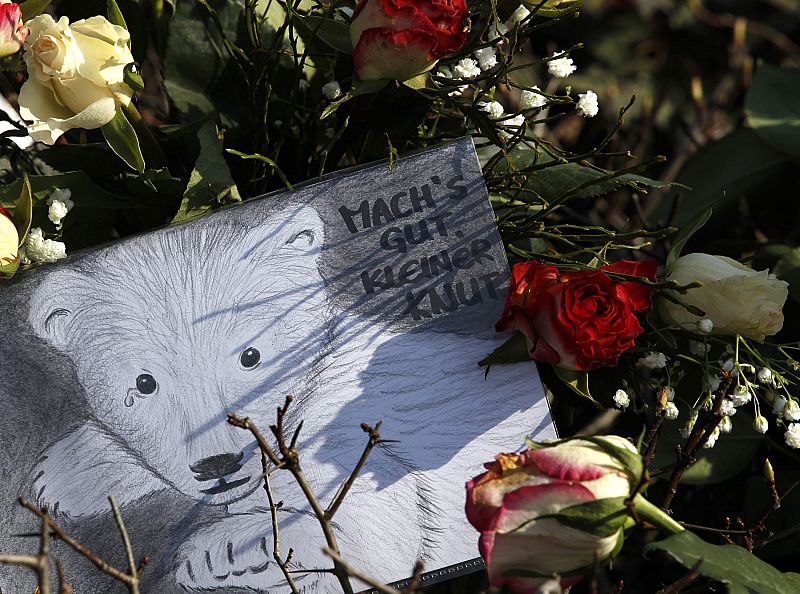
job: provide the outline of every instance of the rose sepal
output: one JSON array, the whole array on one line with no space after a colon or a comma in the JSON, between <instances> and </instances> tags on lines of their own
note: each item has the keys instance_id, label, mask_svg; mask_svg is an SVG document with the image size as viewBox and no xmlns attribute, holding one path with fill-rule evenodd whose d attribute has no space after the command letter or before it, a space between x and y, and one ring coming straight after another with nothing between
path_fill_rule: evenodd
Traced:
<instances>
[{"instance_id":1,"label":"rose sepal","mask_svg":"<svg viewBox=\"0 0 800 594\"><path fill-rule=\"evenodd\" d=\"M320 39L324 43L336 51L349 55L353 54L353 48L348 24L344 22L318 15L308 15L299 19L304 27L308 29L309 33Z\"/></svg>"},{"instance_id":2,"label":"rose sepal","mask_svg":"<svg viewBox=\"0 0 800 594\"><path fill-rule=\"evenodd\" d=\"M118 105L114 116L111 121L100 128L110 148L130 167L140 173L145 172L145 161L143 156L139 139L133 126L126 116L122 107Z\"/></svg>"},{"instance_id":3,"label":"rose sepal","mask_svg":"<svg viewBox=\"0 0 800 594\"><path fill-rule=\"evenodd\" d=\"M51 0L27 0L27 1L19 4L23 17L23 21L25 22L43 13L44 11L51 2Z\"/></svg>"},{"instance_id":4,"label":"rose sepal","mask_svg":"<svg viewBox=\"0 0 800 594\"><path fill-rule=\"evenodd\" d=\"M555 514L545 515L540 516L533 521L548 518L556 519L562 525L595 535L599 537L607 537L618 533L625 525L630 516L629 509L625 504L627 497L615 497L595 500L566 507ZM519 529L524 529L524 523Z\"/></svg>"},{"instance_id":5,"label":"rose sepal","mask_svg":"<svg viewBox=\"0 0 800 594\"><path fill-rule=\"evenodd\" d=\"M128 31L128 28L125 20L120 8L115 0L107 0L107 15L108 21L115 25L119 26Z\"/></svg>"},{"instance_id":6,"label":"rose sepal","mask_svg":"<svg viewBox=\"0 0 800 594\"><path fill-rule=\"evenodd\" d=\"M632 484L647 483L642 480L645 469L643 461L640 455L615 445L609 441L593 436L582 436L580 439L591 442L604 451L619 461L628 475Z\"/></svg>"}]
</instances>

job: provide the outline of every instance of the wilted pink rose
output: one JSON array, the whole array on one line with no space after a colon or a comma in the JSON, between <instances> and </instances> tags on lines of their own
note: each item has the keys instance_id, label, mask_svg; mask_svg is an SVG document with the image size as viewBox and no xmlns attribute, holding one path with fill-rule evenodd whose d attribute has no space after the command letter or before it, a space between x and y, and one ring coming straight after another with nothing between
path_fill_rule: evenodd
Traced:
<instances>
[{"instance_id":1,"label":"wilted pink rose","mask_svg":"<svg viewBox=\"0 0 800 594\"><path fill-rule=\"evenodd\" d=\"M0 58L6 57L14 54L20 50L28 36L29 32L28 28L23 25L22 20L22 13L18 4L7 0L0 0Z\"/></svg>"},{"instance_id":2,"label":"wilted pink rose","mask_svg":"<svg viewBox=\"0 0 800 594\"><path fill-rule=\"evenodd\" d=\"M561 585L568 586L580 580L580 572L609 557L621 537L621 525L615 524L611 529L583 530L568 518L569 508L603 499L626 498L630 495L636 470L626 467L620 458L609 451L620 451L638 461L638 453L631 443L619 436L594 437L600 444L581 438L566 440L516 454L499 454L494 462L486 464L487 471L467 483L466 513L469 521L480 532L479 549L486 563L491 585L497 587L507 586L516 593L532 593L543 583L555 575L561 576ZM621 510L625 507L620 500L616 502Z\"/></svg>"},{"instance_id":3,"label":"wilted pink rose","mask_svg":"<svg viewBox=\"0 0 800 594\"><path fill-rule=\"evenodd\" d=\"M354 49L353 57L359 80L368 81L383 79L406 80L431 68L437 60L458 51L465 42L468 13L466 0L360 0L354 13L350 29L350 34Z\"/></svg>"}]
</instances>

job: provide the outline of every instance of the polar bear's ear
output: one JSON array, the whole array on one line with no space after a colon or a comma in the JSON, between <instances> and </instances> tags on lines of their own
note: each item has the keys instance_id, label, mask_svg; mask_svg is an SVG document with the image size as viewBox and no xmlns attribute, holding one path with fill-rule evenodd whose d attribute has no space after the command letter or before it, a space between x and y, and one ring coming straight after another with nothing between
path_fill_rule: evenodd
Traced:
<instances>
[{"instance_id":1,"label":"polar bear's ear","mask_svg":"<svg viewBox=\"0 0 800 594\"><path fill-rule=\"evenodd\" d=\"M324 224L317 211L312 206L302 205L291 209L287 214L289 222L281 232L284 238L283 248L289 250L305 253L316 253L320 251L324 242Z\"/></svg>"},{"instance_id":2,"label":"polar bear's ear","mask_svg":"<svg viewBox=\"0 0 800 594\"><path fill-rule=\"evenodd\" d=\"M83 284L83 276L71 270L66 269L49 272L36 288L29 302L29 311L28 318L34 332L37 336L58 349L63 351L71 340L75 338L70 331L76 307L80 307L80 288Z\"/></svg>"}]
</instances>

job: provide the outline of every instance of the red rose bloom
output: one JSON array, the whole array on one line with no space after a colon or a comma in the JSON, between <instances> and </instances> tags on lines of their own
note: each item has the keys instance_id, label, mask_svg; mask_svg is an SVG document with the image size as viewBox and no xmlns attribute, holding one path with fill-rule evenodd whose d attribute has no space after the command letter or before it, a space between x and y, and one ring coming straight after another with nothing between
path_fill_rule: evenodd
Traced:
<instances>
[{"instance_id":1,"label":"red rose bloom","mask_svg":"<svg viewBox=\"0 0 800 594\"><path fill-rule=\"evenodd\" d=\"M650 288L634 281L619 282L606 275L606 271L642 277L655 282L657 262L650 260L643 262L621 261L595 270L561 273L556 267L535 261L516 264L513 269L506 306L497 327L498 331L515 328L523 332L531 343L530 355L533 359L572 369L585 370L616 365L620 355L634 346L635 338L644 331L635 314L650 309Z\"/></svg>"},{"instance_id":2,"label":"red rose bloom","mask_svg":"<svg viewBox=\"0 0 800 594\"><path fill-rule=\"evenodd\" d=\"M355 50L353 55L358 79L365 81L384 79L406 80L431 68L437 60L457 51L465 42L468 11L465 0L360 0L354 13L349 33Z\"/></svg>"}]
</instances>

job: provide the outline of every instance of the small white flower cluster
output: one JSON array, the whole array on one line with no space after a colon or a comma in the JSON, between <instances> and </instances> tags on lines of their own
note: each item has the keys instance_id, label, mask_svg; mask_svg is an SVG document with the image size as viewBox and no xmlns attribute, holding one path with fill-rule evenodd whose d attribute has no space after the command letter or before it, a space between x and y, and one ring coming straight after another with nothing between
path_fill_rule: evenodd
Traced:
<instances>
[{"instance_id":1,"label":"small white flower cluster","mask_svg":"<svg viewBox=\"0 0 800 594\"><path fill-rule=\"evenodd\" d=\"M575 72L577 68L571 58L567 57L565 53L561 53L555 52L548 62L548 70L551 76L558 78L566 78Z\"/></svg>"},{"instance_id":2,"label":"small white flower cluster","mask_svg":"<svg viewBox=\"0 0 800 594\"><path fill-rule=\"evenodd\" d=\"M547 104L547 99L541 92L538 86L533 86L531 90L523 90L520 97L520 106L524 109L540 108L543 107Z\"/></svg>"},{"instance_id":3,"label":"small white flower cluster","mask_svg":"<svg viewBox=\"0 0 800 594\"><path fill-rule=\"evenodd\" d=\"M800 423L795 422L788 425L784 438L787 445L792 448L796 449L800 449Z\"/></svg>"},{"instance_id":4,"label":"small white flower cluster","mask_svg":"<svg viewBox=\"0 0 800 594\"><path fill-rule=\"evenodd\" d=\"M47 202L49 206L48 213L48 217L53 224L60 225L62 220L73 207L74 203L71 199L71 190L56 188L51 194Z\"/></svg>"},{"instance_id":5,"label":"small white flower cluster","mask_svg":"<svg viewBox=\"0 0 800 594\"><path fill-rule=\"evenodd\" d=\"M599 111L598 95L589 89L587 92L579 95L579 99L576 105L576 109L579 115L586 117L595 117Z\"/></svg>"},{"instance_id":6,"label":"small white flower cluster","mask_svg":"<svg viewBox=\"0 0 800 594\"><path fill-rule=\"evenodd\" d=\"M326 99L330 101L334 101L342 96L342 91L339 81L333 80L322 86L321 91L323 95Z\"/></svg>"},{"instance_id":7,"label":"small white flower cluster","mask_svg":"<svg viewBox=\"0 0 800 594\"><path fill-rule=\"evenodd\" d=\"M616 408L625 410L630 404L630 398L626 391L622 389L618 389L612 398L614 402Z\"/></svg>"},{"instance_id":8,"label":"small white flower cluster","mask_svg":"<svg viewBox=\"0 0 800 594\"><path fill-rule=\"evenodd\" d=\"M636 365L648 369L657 369L666 367L667 361L667 357L662 353L654 351L651 351L637 361Z\"/></svg>"},{"instance_id":9,"label":"small white flower cluster","mask_svg":"<svg viewBox=\"0 0 800 594\"><path fill-rule=\"evenodd\" d=\"M21 254L21 258L27 258L35 262L47 263L56 261L60 259L66 258L65 243L48 239L44 239L42 229L37 227L30 230L24 250L24 254Z\"/></svg>"}]
</instances>

